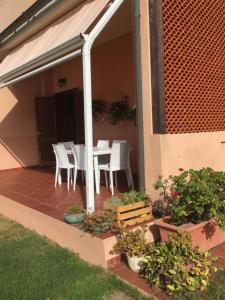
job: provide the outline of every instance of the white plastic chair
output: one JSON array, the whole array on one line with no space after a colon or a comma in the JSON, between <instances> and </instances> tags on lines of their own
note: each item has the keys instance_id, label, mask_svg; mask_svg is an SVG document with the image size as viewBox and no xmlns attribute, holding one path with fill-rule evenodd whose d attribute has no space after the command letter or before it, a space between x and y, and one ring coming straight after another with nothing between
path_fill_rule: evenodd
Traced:
<instances>
[{"instance_id":1,"label":"white plastic chair","mask_svg":"<svg viewBox=\"0 0 225 300\"><path fill-rule=\"evenodd\" d=\"M108 148L110 143L110 141L108 140L98 140L97 145L98 148Z\"/></svg>"},{"instance_id":2,"label":"white plastic chair","mask_svg":"<svg viewBox=\"0 0 225 300\"><path fill-rule=\"evenodd\" d=\"M76 170L74 174L74 185L73 187L75 191L76 185L77 170L81 170L82 178L82 182L84 179L84 172L86 171L85 156L85 147L82 143L81 145L72 145L72 147L71 148L73 153L75 165L76 166L75 170Z\"/></svg>"},{"instance_id":3,"label":"white plastic chair","mask_svg":"<svg viewBox=\"0 0 225 300\"><path fill-rule=\"evenodd\" d=\"M70 141L66 142L58 142L58 144L64 145L65 149L71 151L72 148L71 148L74 143L73 141ZM70 163L74 164L74 161L73 154L71 154L67 153L69 160Z\"/></svg>"},{"instance_id":4,"label":"white plastic chair","mask_svg":"<svg viewBox=\"0 0 225 300\"><path fill-rule=\"evenodd\" d=\"M130 165L130 157L131 145L126 141L128 140L113 140L113 143L128 143L128 149L129 147L128 156L128 161ZM118 187L118 180L117 173L115 170L114 174L115 180L115 186ZM129 181L128 186L131 186L130 177L127 173L126 171L127 179L128 183Z\"/></svg>"},{"instance_id":5,"label":"white plastic chair","mask_svg":"<svg viewBox=\"0 0 225 300\"><path fill-rule=\"evenodd\" d=\"M106 164L110 162L110 155L100 155L102 156L98 156L98 164L103 165L101 164ZM98 140L97 145L98 148L109 148L110 142L110 140ZM108 189L108 178L107 173L108 172L104 171L105 181L106 186ZM100 178L100 169L99 171L99 180Z\"/></svg>"},{"instance_id":6,"label":"white plastic chair","mask_svg":"<svg viewBox=\"0 0 225 300\"><path fill-rule=\"evenodd\" d=\"M69 186L71 178L71 171L74 170L74 175L76 172L76 166L70 162L69 161L65 148L63 144L52 144L56 159L56 164L55 183L55 187L57 186L57 182L60 186L61 182L61 169L67 169L67 187L69 191Z\"/></svg>"},{"instance_id":7,"label":"white plastic chair","mask_svg":"<svg viewBox=\"0 0 225 300\"><path fill-rule=\"evenodd\" d=\"M60 142L57 144L63 144L66 150L71 150L71 146L75 144L74 143L73 141L70 141L66 142Z\"/></svg>"},{"instance_id":8,"label":"white plastic chair","mask_svg":"<svg viewBox=\"0 0 225 300\"><path fill-rule=\"evenodd\" d=\"M113 195L114 195L113 176L113 172L124 170L126 171L126 173L128 181L128 186L132 186L132 189L134 189L133 179L130 166L129 155L130 147L128 143L126 142L113 142L112 147L112 151L110 159L110 163L104 164L99 164L98 166L100 171L101 170L108 171L110 176L110 186L112 194Z\"/></svg>"}]
</instances>

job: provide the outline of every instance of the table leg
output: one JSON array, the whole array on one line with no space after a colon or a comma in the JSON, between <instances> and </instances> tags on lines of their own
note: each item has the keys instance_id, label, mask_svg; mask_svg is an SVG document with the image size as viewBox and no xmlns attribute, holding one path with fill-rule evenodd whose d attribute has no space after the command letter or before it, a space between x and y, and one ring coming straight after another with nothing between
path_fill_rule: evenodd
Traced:
<instances>
[{"instance_id":1,"label":"table leg","mask_svg":"<svg viewBox=\"0 0 225 300\"><path fill-rule=\"evenodd\" d=\"M100 185L100 181L98 169L98 156L95 155L94 158L94 167L95 177L96 193L99 194L100 194L100 187L99 189Z\"/></svg>"},{"instance_id":2,"label":"table leg","mask_svg":"<svg viewBox=\"0 0 225 300\"><path fill-rule=\"evenodd\" d=\"M61 170L59 167L58 176L58 184L61 185L62 183Z\"/></svg>"}]
</instances>

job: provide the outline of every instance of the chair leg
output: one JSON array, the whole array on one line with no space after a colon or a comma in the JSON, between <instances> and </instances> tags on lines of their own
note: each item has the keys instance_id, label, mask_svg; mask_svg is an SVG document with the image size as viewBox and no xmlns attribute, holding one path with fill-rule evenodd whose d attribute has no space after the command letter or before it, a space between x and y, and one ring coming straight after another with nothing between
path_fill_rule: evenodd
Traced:
<instances>
[{"instance_id":1,"label":"chair leg","mask_svg":"<svg viewBox=\"0 0 225 300\"><path fill-rule=\"evenodd\" d=\"M101 171L99 169L98 172L99 184L101 187Z\"/></svg>"},{"instance_id":2,"label":"chair leg","mask_svg":"<svg viewBox=\"0 0 225 300\"><path fill-rule=\"evenodd\" d=\"M70 169L70 184L73 184L73 169Z\"/></svg>"},{"instance_id":3,"label":"chair leg","mask_svg":"<svg viewBox=\"0 0 225 300\"><path fill-rule=\"evenodd\" d=\"M109 187L108 182L108 178L107 171L104 171L105 181L106 187L108 188Z\"/></svg>"},{"instance_id":4,"label":"chair leg","mask_svg":"<svg viewBox=\"0 0 225 300\"><path fill-rule=\"evenodd\" d=\"M118 182L117 171L115 171L115 185L118 189Z\"/></svg>"},{"instance_id":5,"label":"chair leg","mask_svg":"<svg viewBox=\"0 0 225 300\"><path fill-rule=\"evenodd\" d=\"M83 170L84 181L86 184L86 170Z\"/></svg>"},{"instance_id":6,"label":"chair leg","mask_svg":"<svg viewBox=\"0 0 225 300\"><path fill-rule=\"evenodd\" d=\"M55 179L55 188L57 186L58 180L58 173L59 171L57 166L56 165Z\"/></svg>"},{"instance_id":7,"label":"chair leg","mask_svg":"<svg viewBox=\"0 0 225 300\"><path fill-rule=\"evenodd\" d=\"M67 188L69 191L70 179L70 169L67 169Z\"/></svg>"},{"instance_id":8,"label":"chair leg","mask_svg":"<svg viewBox=\"0 0 225 300\"><path fill-rule=\"evenodd\" d=\"M129 172L127 168L126 171L125 169L127 179L128 187L131 187L132 183L131 182Z\"/></svg>"},{"instance_id":9,"label":"chair leg","mask_svg":"<svg viewBox=\"0 0 225 300\"><path fill-rule=\"evenodd\" d=\"M61 185L62 183L61 170L62 169L58 168L58 184Z\"/></svg>"},{"instance_id":10,"label":"chair leg","mask_svg":"<svg viewBox=\"0 0 225 300\"><path fill-rule=\"evenodd\" d=\"M129 166L128 171L130 180L132 188L132 190L134 190L134 186L132 173L130 168Z\"/></svg>"},{"instance_id":11,"label":"chair leg","mask_svg":"<svg viewBox=\"0 0 225 300\"><path fill-rule=\"evenodd\" d=\"M73 188L75 191L76 187L76 180L77 174L77 170L78 169L74 168L74 177Z\"/></svg>"},{"instance_id":12,"label":"chair leg","mask_svg":"<svg viewBox=\"0 0 225 300\"><path fill-rule=\"evenodd\" d=\"M113 182L113 173L110 169L110 186L112 195L114 195L114 191Z\"/></svg>"}]
</instances>

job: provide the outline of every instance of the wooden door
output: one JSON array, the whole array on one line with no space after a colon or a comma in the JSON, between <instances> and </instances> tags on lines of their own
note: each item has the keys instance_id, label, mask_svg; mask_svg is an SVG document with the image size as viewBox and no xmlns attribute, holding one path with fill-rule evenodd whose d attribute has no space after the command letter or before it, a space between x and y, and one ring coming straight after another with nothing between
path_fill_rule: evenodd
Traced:
<instances>
[{"instance_id":1,"label":"wooden door","mask_svg":"<svg viewBox=\"0 0 225 300\"><path fill-rule=\"evenodd\" d=\"M74 102L75 96L74 90L68 90L70 91L66 91L55 94L55 99L56 117L57 137L57 141L60 142L66 142L71 141L76 142L75 118Z\"/></svg>"},{"instance_id":2,"label":"wooden door","mask_svg":"<svg viewBox=\"0 0 225 300\"><path fill-rule=\"evenodd\" d=\"M84 108L83 95L83 91L77 88L76 90L75 88L74 108L75 110L75 123L76 139L76 143L80 144L84 144L85 140L84 129Z\"/></svg>"},{"instance_id":3,"label":"wooden door","mask_svg":"<svg viewBox=\"0 0 225 300\"><path fill-rule=\"evenodd\" d=\"M40 163L43 165L47 165L51 164L56 161L55 160L52 145L53 144L57 142L56 130L55 109L55 99L50 97L38 97L40 98L36 98L36 112L37 128L38 142L40 159Z\"/></svg>"}]
</instances>

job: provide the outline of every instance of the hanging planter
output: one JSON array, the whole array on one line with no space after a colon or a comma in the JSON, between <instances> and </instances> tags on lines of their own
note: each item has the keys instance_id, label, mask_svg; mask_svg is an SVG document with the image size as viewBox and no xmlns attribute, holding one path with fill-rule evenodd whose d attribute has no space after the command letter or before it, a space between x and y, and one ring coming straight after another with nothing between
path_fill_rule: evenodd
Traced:
<instances>
[{"instance_id":1,"label":"hanging planter","mask_svg":"<svg viewBox=\"0 0 225 300\"><path fill-rule=\"evenodd\" d=\"M96 122L100 120L103 121L107 118L106 117L105 115L107 111L106 104L104 100L96 99L92 101L92 112L94 121Z\"/></svg>"},{"instance_id":2,"label":"hanging planter","mask_svg":"<svg viewBox=\"0 0 225 300\"><path fill-rule=\"evenodd\" d=\"M122 125L127 121L136 123L136 106L132 107L129 106L128 101L129 96L125 96L122 100L120 100L112 102L112 103L108 111L108 118L111 124L115 125L120 124L118 125Z\"/></svg>"}]
</instances>

